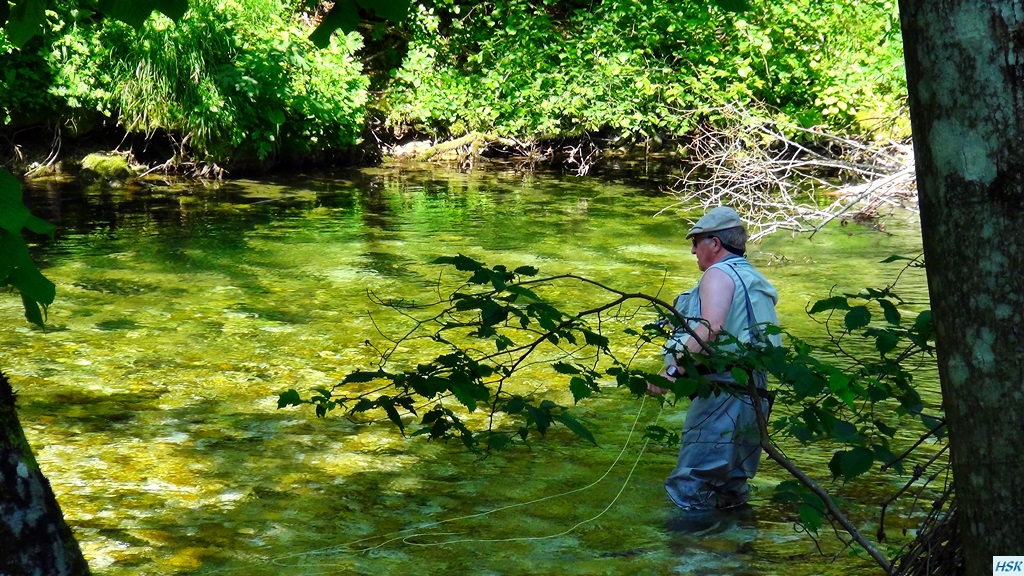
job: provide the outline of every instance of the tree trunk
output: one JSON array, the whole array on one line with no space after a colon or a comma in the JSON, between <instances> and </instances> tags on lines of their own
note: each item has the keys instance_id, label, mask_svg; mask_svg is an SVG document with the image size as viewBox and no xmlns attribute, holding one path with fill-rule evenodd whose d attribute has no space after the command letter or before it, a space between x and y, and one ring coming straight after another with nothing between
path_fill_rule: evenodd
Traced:
<instances>
[{"instance_id":1,"label":"tree trunk","mask_svg":"<svg viewBox=\"0 0 1024 576\"><path fill-rule=\"evenodd\" d=\"M65 522L49 483L41 472L29 447L15 410L15 398L7 378L0 372L0 574L7 576L22 576L42 574L56 576L89 574L88 566L70 529Z\"/></svg>"},{"instance_id":2,"label":"tree trunk","mask_svg":"<svg viewBox=\"0 0 1024 576\"><path fill-rule=\"evenodd\" d=\"M967 575L991 574L992 555L1021 555L1024 532L1024 374L1024 201L1024 8L1019 0L900 0L923 236L945 414L948 423L958 511Z\"/></svg>"}]
</instances>

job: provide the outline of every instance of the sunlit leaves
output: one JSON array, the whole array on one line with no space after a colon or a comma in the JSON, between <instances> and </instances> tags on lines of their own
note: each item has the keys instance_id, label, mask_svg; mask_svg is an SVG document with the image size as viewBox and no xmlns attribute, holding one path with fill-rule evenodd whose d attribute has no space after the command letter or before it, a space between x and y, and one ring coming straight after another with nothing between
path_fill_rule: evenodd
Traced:
<instances>
[{"instance_id":1,"label":"sunlit leaves","mask_svg":"<svg viewBox=\"0 0 1024 576\"><path fill-rule=\"evenodd\" d=\"M14 0L13 6L9 6L7 1L0 3L0 25L4 25L8 37L14 46L21 47L34 36L41 33L46 21L45 11L48 3L44 0ZM174 20L180 19L185 13L189 6L188 0L98 0L98 7L101 12L110 17L128 24L138 29L154 11L162 13Z\"/></svg>"}]
</instances>

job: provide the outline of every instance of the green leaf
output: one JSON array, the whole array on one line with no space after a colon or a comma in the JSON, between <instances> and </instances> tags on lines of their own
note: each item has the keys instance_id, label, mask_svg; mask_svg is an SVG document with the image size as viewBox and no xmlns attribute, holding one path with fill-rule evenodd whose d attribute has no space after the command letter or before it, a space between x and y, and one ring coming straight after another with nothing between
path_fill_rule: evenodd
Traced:
<instances>
[{"instance_id":1,"label":"green leaf","mask_svg":"<svg viewBox=\"0 0 1024 576\"><path fill-rule=\"evenodd\" d=\"M289 406L296 406L304 403L299 394L295 389L290 389L286 392L284 392L279 395L278 406L279 409Z\"/></svg>"},{"instance_id":2,"label":"green leaf","mask_svg":"<svg viewBox=\"0 0 1024 576\"><path fill-rule=\"evenodd\" d=\"M597 444L596 440L592 433L583 425L568 413L564 413L560 414L552 415L552 419L562 424L578 436L588 441L596 446Z\"/></svg>"},{"instance_id":3,"label":"green leaf","mask_svg":"<svg viewBox=\"0 0 1024 576\"><path fill-rule=\"evenodd\" d=\"M874 426L883 434L891 438L895 436L898 431L898 429L890 426L884 422L877 419L873 421Z\"/></svg>"},{"instance_id":4,"label":"green leaf","mask_svg":"<svg viewBox=\"0 0 1024 576\"><path fill-rule=\"evenodd\" d=\"M860 305L850 309L845 316L844 321L847 330L852 331L867 326L871 320L871 315L870 311L866 306Z\"/></svg>"},{"instance_id":5,"label":"green leaf","mask_svg":"<svg viewBox=\"0 0 1024 576\"><path fill-rule=\"evenodd\" d=\"M570 379L570 391L572 392L574 399L574 403L578 404L579 401L590 396L592 392L592 388L586 380L578 376L575 376Z\"/></svg>"},{"instance_id":6,"label":"green leaf","mask_svg":"<svg viewBox=\"0 0 1024 576\"><path fill-rule=\"evenodd\" d=\"M400 415L395 407L393 399L388 396L382 396L377 399L377 405L383 408L391 421L404 435L404 423L403 423Z\"/></svg>"},{"instance_id":7,"label":"green leaf","mask_svg":"<svg viewBox=\"0 0 1024 576\"><path fill-rule=\"evenodd\" d=\"M331 42L331 38L336 30L341 30L345 34L354 31L359 25L359 10L354 0L338 0L330 10L324 16L319 25L309 36L309 40L318 48L326 48ZM392 0L383 0L387 3Z\"/></svg>"},{"instance_id":8,"label":"green leaf","mask_svg":"<svg viewBox=\"0 0 1024 576\"><path fill-rule=\"evenodd\" d=\"M879 304L883 311L883 315L887 322L895 326L899 326L901 321L901 314L894 304L888 300L883 299L878 301Z\"/></svg>"},{"instance_id":9,"label":"green leaf","mask_svg":"<svg viewBox=\"0 0 1024 576\"><path fill-rule=\"evenodd\" d=\"M933 327L931 310L925 310L919 314L915 320L914 327L917 332L927 336L931 334Z\"/></svg>"},{"instance_id":10,"label":"green leaf","mask_svg":"<svg viewBox=\"0 0 1024 576\"><path fill-rule=\"evenodd\" d=\"M900 341L900 336L897 334L889 330L884 330L873 334L876 340L876 348L881 355L884 355L893 350L897 347Z\"/></svg>"},{"instance_id":11,"label":"green leaf","mask_svg":"<svg viewBox=\"0 0 1024 576\"><path fill-rule=\"evenodd\" d=\"M526 297L532 299L536 301L541 301L540 297L536 295L533 291L518 285L512 284L514 285L506 285L505 290L511 293Z\"/></svg>"},{"instance_id":12,"label":"green leaf","mask_svg":"<svg viewBox=\"0 0 1024 576\"><path fill-rule=\"evenodd\" d=\"M835 296L827 299L816 301L812 306L808 313L813 314L825 311L842 310L849 310L850 308L847 297L841 296Z\"/></svg>"},{"instance_id":13,"label":"green leaf","mask_svg":"<svg viewBox=\"0 0 1024 576\"><path fill-rule=\"evenodd\" d=\"M267 117L273 124L280 125L285 123L285 115L283 110L279 109L272 109L267 113Z\"/></svg>"},{"instance_id":14,"label":"green leaf","mask_svg":"<svg viewBox=\"0 0 1024 576\"><path fill-rule=\"evenodd\" d=\"M514 274L524 276L535 276L539 273L539 269L535 267L531 266L521 266L516 268L513 272Z\"/></svg>"},{"instance_id":15,"label":"green leaf","mask_svg":"<svg viewBox=\"0 0 1024 576\"><path fill-rule=\"evenodd\" d=\"M508 337L504 335L500 335L494 339L497 351L501 351L514 346L515 342Z\"/></svg>"},{"instance_id":16,"label":"green leaf","mask_svg":"<svg viewBox=\"0 0 1024 576\"><path fill-rule=\"evenodd\" d=\"M506 289L505 276L503 272L498 272L496 271L489 274L491 283L496 293L500 293Z\"/></svg>"},{"instance_id":17,"label":"green leaf","mask_svg":"<svg viewBox=\"0 0 1024 576\"><path fill-rule=\"evenodd\" d=\"M476 410L478 401L486 401L489 397L489 392L486 387L478 384L453 381L449 381L449 388L457 399L471 412Z\"/></svg>"},{"instance_id":18,"label":"green leaf","mask_svg":"<svg viewBox=\"0 0 1024 576\"><path fill-rule=\"evenodd\" d=\"M540 433L544 434L549 427L551 422L551 418L550 411L529 404L525 404L525 408Z\"/></svg>"},{"instance_id":19,"label":"green leaf","mask_svg":"<svg viewBox=\"0 0 1024 576\"><path fill-rule=\"evenodd\" d=\"M552 368L558 373L568 375L580 374L581 370L577 367L567 363L563 362L556 362L552 364Z\"/></svg>"},{"instance_id":20,"label":"green leaf","mask_svg":"<svg viewBox=\"0 0 1024 576\"><path fill-rule=\"evenodd\" d=\"M841 475L845 482L865 473L870 470L874 460L874 453L870 449L858 446L849 450L839 451L834 454L829 464L829 468L833 475L833 481Z\"/></svg>"},{"instance_id":21,"label":"green leaf","mask_svg":"<svg viewBox=\"0 0 1024 576\"><path fill-rule=\"evenodd\" d=\"M847 443L860 441L864 438L859 432L854 424L844 420L837 419L833 424L832 429L832 434L838 441Z\"/></svg>"},{"instance_id":22,"label":"green leaf","mask_svg":"<svg viewBox=\"0 0 1024 576\"><path fill-rule=\"evenodd\" d=\"M817 534L817 533L821 526L822 512L818 509L805 503L800 505L798 509L799 518L801 523L809 533Z\"/></svg>"},{"instance_id":23,"label":"green leaf","mask_svg":"<svg viewBox=\"0 0 1024 576\"><path fill-rule=\"evenodd\" d=\"M509 400L506 404L505 408L505 412L511 414L515 414L520 412L524 409L526 405L525 401L522 397L516 396Z\"/></svg>"},{"instance_id":24,"label":"green leaf","mask_svg":"<svg viewBox=\"0 0 1024 576\"><path fill-rule=\"evenodd\" d=\"M585 342L589 345L595 346L603 349L607 349L610 340L605 336L589 330L584 329L580 331L584 334Z\"/></svg>"},{"instance_id":25,"label":"green leaf","mask_svg":"<svg viewBox=\"0 0 1024 576\"><path fill-rule=\"evenodd\" d=\"M879 444L873 444L872 447L875 455L875 459L887 465L891 465L893 469L902 474L903 472L902 462L896 462L896 457L887 446Z\"/></svg>"},{"instance_id":26,"label":"green leaf","mask_svg":"<svg viewBox=\"0 0 1024 576\"><path fill-rule=\"evenodd\" d=\"M486 440L488 447L496 450L500 450L506 446L511 440L509 437L500 434L492 433L488 435L487 440Z\"/></svg>"},{"instance_id":27,"label":"green leaf","mask_svg":"<svg viewBox=\"0 0 1024 576\"><path fill-rule=\"evenodd\" d=\"M17 233L12 233L0 228L0 286L6 285L10 274L16 267L28 264L31 264L31 258L29 254L27 245L22 237Z\"/></svg>"},{"instance_id":28,"label":"green leaf","mask_svg":"<svg viewBox=\"0 0 1024 576\"><path fill-rule=\"evenodd\" d=\"M21 48L34 36L41 33L45 22L45 16L46 0L16 0L10 10L5 28L8 39L16 47Z\"/></svg>"},{"instance_id":29,"label":"green leaf","mask_svg":"<svg viewBox=\"0 0 1024 576\"><path fill-rule=\"evenodd\" d=\"M892 255L880 262L883 263L890 263L898 261L914 261L918 259L899 255Z\"/></svg>"},{"instance_id":30,"label":"green leaf","mask_svg":"<svg viewBox=\"0 0 1024 576\"><path fill-rule=\"evenodd\" d=\"M920 418L923 424L930 430L936 430L935 437L940 439L944 437L946 428L947 427L939 425L943 423L938 419L924 414L920 414Z\"/></svg>"},{"instance_id":31,"label":"green leaf","mask_svg":"<svg viewBox=\"0 0 1024 576\"><path fill-rule=\"evenodd\" d=\"M484 264L464 255L460 254L453 257L447 256L439 257L430 262L433 264L447 264L454 265L457 270L467 272L480 270L485 268Z\"/></svg>"},{"instance_id":32,"label":"green leaf","mask_svg":"<svg viewBox=\"0 0 1024 576\"><path fill-rule=\"evenodd\" d=\"M44 276L33 264L19 266L12 270L7 280L15 288L25 297L45 306L51 305L55 297L56 286Z\"/></svg>"},{"instance_id":33,"label":"green leaf","mask_svg":"<svg viewBox=\"0 0 1024 576\"><path fill-rule=\"evenodd\" d=\"M358 413L365 412L374 408L377 407L377 403L367 398L361 398L352 409L352 413Z\"/></svg>"},{"instance_id":34,"label":"green leaf","mask_svg":"<svg viewBox=\"0 0 1024 576\"><path fill-rule=\"evenodd\" d=\"M29 298L24 294L21 295L26 320L40 327L44 327L44 319L39 306L36 301Z\"/></svg>"},{"instance_id":35,"label":"green leaf","mask_svg":"<svg viewBox=\"0 0 1024 576\"><path fill-rule=\"evenodd\" d=\"M358 371L346 374L342 382L343 384L354 383L363 383L372 381L385 375L385 373L381 371Z\"/></svg>"},{"instance_id":36,"label":"green leaf","mask_svg":"<svg viewBox=\"0 0 1024 576\"><path fill-rule=\"evenodd\" d=\"M46 234L52 239L56 231L56 226L48 221L39 218L33 215L29 214L24 224L25 228L37 234Z\"/></svg>"},{"instance_id":37,"label":"green leaf","mask_svg":"<svg viewBox=\"0 0 1024 576\"><path fill-rule=\"evenodd\" d=\"M734 367L730 369L730 373L735 381L739 384L745 386L750 378L750 374L745 370L739 367Z\"/></svg>"},{"instance_id":38,"label":"green leaf","mask_svg":"<svg viewBox=\"0 0 1024 576\"><path fill-rule=\"evenodd\" d=\"M829 375L828 384L830 390L834 393L844 390L849 386L850 379L847 375L841 372L837 372Z\"/></svg>"},{"instance_id":39,"label":"green leaf","mask_svg":"<svg viewBox=\"0 0 1024 576\"><path fill-rule=\"evenodd\" d=\"M14 234L20 234L30 216L30 212L23 202L21 187L17 179L6 170L0 169L0 228Z\"/></svg>"},{"instance_id":40,"label":"green leaf","mask_svg":"<svg viewBox=\"0 0 1024 576\"><path fill-rule=\"evenodd\" d=\"M493 326L503 322L508 318L509 313L508 309L492 301L485 304L481 311L481 320L484 326Z\"/></svg>"}]
</instances>

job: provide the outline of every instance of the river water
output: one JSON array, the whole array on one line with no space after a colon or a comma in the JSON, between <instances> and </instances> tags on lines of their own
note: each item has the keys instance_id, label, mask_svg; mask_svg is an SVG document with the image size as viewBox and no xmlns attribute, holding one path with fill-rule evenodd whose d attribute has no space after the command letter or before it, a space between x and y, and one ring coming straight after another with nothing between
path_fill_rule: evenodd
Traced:
<instances>
[{"instance_id":1,"label":"river water","mask_svg":"<svg viewBox=\"0 0 1024 576\"><path fill-rule=\"evenodd\" d=\"M770 501L771 488L786 474L768 461L755 481L754 513L698 535L683 533L660 483L675 461L675 448L642 444L644 425L681 426L686 403L664 409L612 387L574 410L597 435L597 448L558 428L530 446L481 457L453 444L403 438L386 422L315 417L309 409L276 409L279 392L331 386L349 370L372 366L379 324L391 322L366 296L430 297L441 273L433 258L463 253L491 264L532 265L549 274L573 272L625 289L671 296L699 278L685 235L687 221L675 209L654 216L673 201L651 189L605 179L495 171L469 174L397 166L276 181L118 188L72 184L35 185L25 192L33 212L60 225L58 239L41 243L36 256L59 290L44 331L23 323L17 298L3 298L0 364L18 392L21 421L96 574L638 574L844 574L878 572L863 555L852 555L825 532L818 543L794 527L795 511ZM901 268L878 263L890 254L918 255L920 232L912 215L896 215L881 231L857 225L830 227L812 239L777 234L752 247L749 257L779 287L781 320L793 333L814 340L822 329L803 312L808 303L838 291L889 284ZM911 270L899 284L909 309L927 306L924 273ZM827 482L830 451L791 446L814 475ZM836 489L853 498L899 485L894 479L868 477ZM571 405L564 381L530 381L524 387L544 390ZM878 512L867 509L855 517L869 529ZM555 298L582 298L569 286ZM400 352L415 362L417 350L409 346Z\"/></svg>"}]
</instances>

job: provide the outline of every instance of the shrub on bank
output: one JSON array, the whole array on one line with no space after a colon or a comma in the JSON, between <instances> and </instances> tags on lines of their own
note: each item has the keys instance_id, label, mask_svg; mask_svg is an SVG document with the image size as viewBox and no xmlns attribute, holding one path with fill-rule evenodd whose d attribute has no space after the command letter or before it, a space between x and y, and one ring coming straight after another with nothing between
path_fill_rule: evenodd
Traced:
<instances>
[{"instance_id":1,"label":"shrub on bank","mask_svg":"<svg viewBox=\"0 0 1024 576\"><path fill-rule=\"evenodd\" d=\"M715 120L716 109L729 103L764 104L778 112L779 120L805 126L822 125L844 132L872 132L886 127L869 123L870 119L893 117L905 101L902 55L895 4L890 0L847 0L829 4L806 0L753 0L748 11L732 14L705 0L653 0L555 1L505 0L483 3L438 0L422 3L409 24L410 49L380 107L394 127L408 126L441 136L476 130L494 132L503 136L569 136L609 129L624 135L686 134L696 121Z\"/></svg>"},{"instance_id":2,"label":"shrub on bank","mask_svg":"<svg viewBox=\"0 0 1024 576\"><path fill-rule=\"evenodd\" d=\"M0 105L11 119L36 108L58 110L62 122L70 124L98 115L105 121L115 122L129 132L152 133L159 130L175 135L179 149L199 160L222 163L251 160L265 161L280 155L297 156L351 148L357 142L364 126L367 81L353 52L362 44L357 35L337 36L328 48L316 51L306 37L308 30L299 27L292 5L275 0L192 0L185 16L178 23L155 13L139 31L111 19L100 19L86 9L49 12L50 30L29 50L7 50L5 69L15 68L14 82L0 93ZM30 64L40 69L38 77L26 69Z\"/></svg>"},{"instance_id":3,"label":"shrub on bank","mask_svg":"<svg viewBox=\"0 0 1024 576\"><path fill-rule=\"evenodd\" d=\"M890 130L871 119L896 117L905 97L901 50L893 0L843 0L836 2L751 0L749 10L733 14L706 0L501 0L480 3L451 0L424 0L405 23L389 29L408 49L394 65L365 52L367 72L354 55L364 44L359 35L336 35L328 49L315 50L305 37L309 31L290 0L190 0L191 9L177 23L155 13L140 30L95 15L88 0L52 4L44 34L17 51L0 34L0 104L6 137L27 126L50 122L65 131L87 132L102 123L140 134L170 134L181 158L231 164L271 161L352 148L367 125L368 76L373 73L378 91L372 109L399 132L409 127L443 139L476 131L527 139L571 138L603 132L642 139L657 135L684 136L702 122L729 124L723 108L734 103L763 106L782 125L821 126L843 134ZM383 27L376 26L369 43L380 40Z\"/></svg>"}]
</instances>

